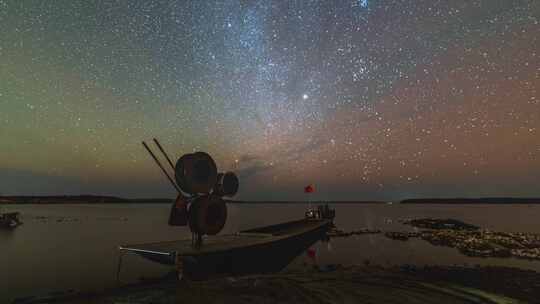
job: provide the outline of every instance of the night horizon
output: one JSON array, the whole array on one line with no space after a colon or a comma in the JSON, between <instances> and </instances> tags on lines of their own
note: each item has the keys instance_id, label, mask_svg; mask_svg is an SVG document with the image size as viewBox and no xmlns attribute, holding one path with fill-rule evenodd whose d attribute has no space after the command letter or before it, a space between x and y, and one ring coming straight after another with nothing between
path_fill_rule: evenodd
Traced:
<instances>
[{"instance_id":1,"label":"night horizon","mask_svg":"<svg viewBox=\"0 0 540 304\"><path fill-rule=\"evenodd\" d=\"M140 143L157 137L174 160L186 153L203 150L213 156L220 169L237 172L241 184L237 200L307 200L302 187L313 183L316 189L309 200L394 200L419 197L540 197L540 102L539 1L460 1L441 3L373 0L369 1L309 2L231 1L227 2L123 1L112 4L106 2L66 1L50 2L0 1L0 138L0 195L67 195L90 194L126 197L173 197L175 193Z\"/></svg>"}]
</instances>

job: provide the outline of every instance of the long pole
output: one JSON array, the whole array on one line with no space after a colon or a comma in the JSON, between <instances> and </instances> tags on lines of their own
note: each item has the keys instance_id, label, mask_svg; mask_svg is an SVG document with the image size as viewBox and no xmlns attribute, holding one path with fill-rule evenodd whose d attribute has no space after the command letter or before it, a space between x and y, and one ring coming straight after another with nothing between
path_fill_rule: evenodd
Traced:
<instances>
[{"instance_id":1,"label":"long pole","mask_svg":"<svg viewBox=\"0 0 540 304\"><path fill-rule=\"evenodd\" d=\"M142 143L143 145L155 161L157 165L161 168L162 171L166 176L172 185L177 191L178 193L182 193L181 192L179 188L166 171L161 164L154 154L147 145L144 141Z\"/></svg>"},{"instance_id":2,"label":"long pole","mask_svg":"<svg viewBox=\"0 0 540 304\"><path fill-rule=\"evenodd\" d=\"M173 170L174 171L175 171L175 167L170 159L168 155L164 150L156 138L153 138L153 140L154 142L165 157Z\"/></svg>"}]
</instances>

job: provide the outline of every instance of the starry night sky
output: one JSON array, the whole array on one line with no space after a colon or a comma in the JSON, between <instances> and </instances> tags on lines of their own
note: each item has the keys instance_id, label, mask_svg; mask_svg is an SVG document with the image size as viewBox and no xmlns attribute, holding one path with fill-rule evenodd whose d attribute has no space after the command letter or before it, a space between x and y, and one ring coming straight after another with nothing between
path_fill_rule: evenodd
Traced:
<instances>
[{"instance_id":1,"label":"starry night sky","mask_svg":"<svg viewBox=\"0 0 540 304\"><path fill-rule=\"evenodd\" d=\"M317 187L312 199L359 200L443 196L540 196L540 1L504 0L407 1L372 0L352 1L244 1L130 1L44 1L0 0L0 194L106 194L130 197L173 196L173 192L140 143L156 137L175 159L184 153L202 150L211 153L221 170L233 170L240 175L241 189L238 198L264 200L306 199L301 189L310 182Z\"/></svg>"}]
</instances>

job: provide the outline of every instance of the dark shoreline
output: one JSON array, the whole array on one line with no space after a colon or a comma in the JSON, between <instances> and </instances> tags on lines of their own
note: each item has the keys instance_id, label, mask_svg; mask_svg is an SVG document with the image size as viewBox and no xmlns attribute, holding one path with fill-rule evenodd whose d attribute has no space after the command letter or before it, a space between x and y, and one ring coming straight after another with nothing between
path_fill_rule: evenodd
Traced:
<instances>
[{"instance_id":1,"label":"dark shoreline","mask_svg":"<svg viewBox=\"0 0 540 304\"><path fill-rule=\"evenodd\" d=\"M540 204L540 198L517 198L495 197L489 197L487 198L431 198L409 199L402 200L399 204L447 204L454 205L477 204L492 204L499 205L522 204Z\"/></svg>"},{"instance_id":2,"label":"dark shoreline","mask_svg":"<svg viewBox=\"0 0 540 304\"><path fill-rule=\"evenodd\" d=\"M488 197L486 198L429 198L407 199L392 202L390 201L254 201L226 200L227 203L240 204L311 204L316 205L329 203L332 204L377 204L381 205L400 204L408 204L457 205L540 205L540 198L520 198ZM0 205L33 204L133 204L163 204L173 202L174 198L137 198L131 199L112 196L88 195L57 195L53 196L0 196Z\"/></svg>"},{"instance_id":3,"label":"dark shoreline","mask_svg":"<svg viewBox=\"0 0 540 304\"><path fill-rule=\"evenodd\" d=\"M166 198L142 198L130 199L111 196L87 195L71 195L59 196L0 196L0 205L9 205L32 204L110 204L123 204L156 203L171 203L174 199Z\"/></svg>"},{"instance_id":4,"label":"dark shoreline","mask_svg":"<svg viewBox=\"0 0 540 304\"><path fill-rule=\"evenodd\" d=\"M227 200L227 203L242 204L311 204L314 206L327 204L383 204L387 204L387 202L379 201L231 201Z\"/></svg>"},{"instance_id":5,"label":"dark shoreline","mask_svg":"<svg viewBox=\"0 0 540 304\"><path fill-rule=\"evenodd\" d=\"M171 198L140 198L132 199L110 196L86 195L68 195L64 196L0 196L0 205L37 204L122 204L141 204L154 203L158 204L162 203L171 203L175 200ZM335 204L385 204L388 202L378 201L334 201L330 202L326 201L252 201L226 200L227 203L240 204L311 204L316 205L328 203Z\"/></svg>"}]
</instances>

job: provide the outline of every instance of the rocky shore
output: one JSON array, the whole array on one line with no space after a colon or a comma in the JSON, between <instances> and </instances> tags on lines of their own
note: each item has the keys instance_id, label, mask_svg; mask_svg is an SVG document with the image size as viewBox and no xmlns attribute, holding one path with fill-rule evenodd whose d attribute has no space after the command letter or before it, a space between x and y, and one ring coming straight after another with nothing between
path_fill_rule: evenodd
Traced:
<instances>
[{"instance_id":1,"label":"rocky shore","mask_svg":"<svg viewBox=\"0 0 540 304\"><path fill-rule=\"evenodd\" d=\"M412 226L418 228L429 229L442 230L440 229L449 230L465 230L470 231L479 230L480 227L470 224L454 219L443 219L425 218L420 219L410 219L402 221L403 224Z\"/></svg>"},{"instance_id":2,"label":"rocky shore","mask_svg":"<svg viewBox=\"0 0 540 304\"><path fill-rule=\"evenodd\" d=\"M329 231L327 232L327 236L330 237L348 237L354 235L376 234L382 233L381 232L381 230L377 229L362 228L362 229L350 231L345 231L338 229L334 227Z\"/></svg>"},{"instance_id":3,"label":"rocky shore","mask_svg":"<svg viewBox=\"0 0 540 304\"><path fill-rule=\"evenodd\" d=\"M531 233L520 233L498 232L485 229L453 219L443 219L441 220L428 218L424 219L407 220L403 223L415 227L428 229L417 234L418 237L436 246L444 246L457 248L462 254L473 257L511 257L534 260L540 260L540 235Z\"/></svg>"},{"instance_id":4,"label":"rocky shore","mask_svg":"<svg viewBox=\"0 0 540 304\"><path fill-rule=\"evenodd\" d=\"M422 231L420 238L434 245L441 246L446 246L456 248L465 255L473 257L512 257L536 260L540 260L540 235L536 234L495 232L487 230L473 231L440 230L442 231Z\"/></svg>"},{"instance_id":5,"label":"rocky shore","mask_svg":"<svg viewBox=\"0 0 540 304\"><path fill-rule=\"evenodd\" d=\"M493 257L506 258L513 257L523 259L536 260L540 260L540 234L528 233L519 233L497 232L486 229L454 219L443 219L426 218L422 219L410 219L401 221L403 224L424 229L420 231L388 231L384 232L384 236L393 240L406 241L412 238L419 238L428 242L436 246L443 246L457 248L462 254L472 257ZM346 237L354 235L375 234L383 233L383 231L376 229L368 229L366 228L348 232L335 228L328 233L328 237Z\"/></svg>"}]
</instances>

